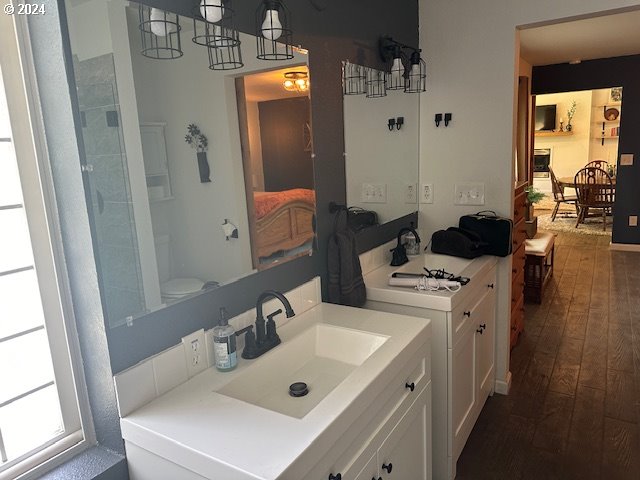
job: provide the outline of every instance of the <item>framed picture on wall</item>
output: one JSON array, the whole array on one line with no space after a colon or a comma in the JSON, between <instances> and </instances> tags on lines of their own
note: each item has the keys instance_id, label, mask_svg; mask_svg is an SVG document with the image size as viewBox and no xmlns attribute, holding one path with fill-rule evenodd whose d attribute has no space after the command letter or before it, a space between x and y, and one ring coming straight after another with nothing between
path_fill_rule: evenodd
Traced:
<instances>
[{"instance_id":1,"label":"framed picture on wall","mask_svg":"<svg viewBox=\"0 0 640 480\"><path fill-rule=\"evenodd\" d=\"M613 102L621 102L622 98L622 87L612 87L610 91L610 101Z\"/></svg>"}]
</instances>

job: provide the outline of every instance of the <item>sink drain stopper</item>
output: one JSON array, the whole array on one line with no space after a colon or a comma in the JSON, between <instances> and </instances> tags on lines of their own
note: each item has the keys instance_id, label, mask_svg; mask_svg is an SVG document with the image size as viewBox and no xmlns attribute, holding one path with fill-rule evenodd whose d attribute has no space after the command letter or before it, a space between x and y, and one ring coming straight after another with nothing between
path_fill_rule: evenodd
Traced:
<instances>
[{"instance_id":1,"label":"sink drain stopper","mask_svg":"<svg viewBox=\"0 0 640 480\"><path fill-rule=\"evenodd\" d=\"M303 382L295 382L289 386L289 395L293 397L301 397L307 395L309 391L308 388L307 384Z\"/></svg>"}]
</instances>

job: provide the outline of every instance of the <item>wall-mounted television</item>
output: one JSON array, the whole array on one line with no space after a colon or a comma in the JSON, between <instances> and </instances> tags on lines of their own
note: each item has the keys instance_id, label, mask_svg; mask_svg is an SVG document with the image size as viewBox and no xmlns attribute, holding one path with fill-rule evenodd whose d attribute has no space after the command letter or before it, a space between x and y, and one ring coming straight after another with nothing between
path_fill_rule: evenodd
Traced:
<instances>
[{"instance_id":1,"label":"wall-mounted television","mask_svg":"<svg viewBox=\"0 0 640 480\"><path fill-rule=\"evenodd\" d=\"M544 130L551 131L555 130L556 126L556 105L542 105L536 106L535 115L535 131L542 131Z\"/></svg>"}]
</instances>

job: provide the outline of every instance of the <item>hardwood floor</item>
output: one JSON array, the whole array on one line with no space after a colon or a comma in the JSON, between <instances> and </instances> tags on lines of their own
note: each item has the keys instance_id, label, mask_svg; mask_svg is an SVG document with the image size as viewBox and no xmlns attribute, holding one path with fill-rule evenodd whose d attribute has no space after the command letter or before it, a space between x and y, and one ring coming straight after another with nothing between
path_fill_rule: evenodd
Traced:
<instances>
[{"instance_id":1,"label":"hardwood floor","mask_svg":"<svg viewBox=\"0 0 640 480\"><path fill-rule=\"evenodd\" d=\"M510 396L495 395L489 398L457 464L457 480L508 479L617 480L640 479L640 253L608 251L609 238L561 233L557 238L554 276L541 305L526 304L525 330L511 356L512 387Z\"/></svg>"}]
</instances>

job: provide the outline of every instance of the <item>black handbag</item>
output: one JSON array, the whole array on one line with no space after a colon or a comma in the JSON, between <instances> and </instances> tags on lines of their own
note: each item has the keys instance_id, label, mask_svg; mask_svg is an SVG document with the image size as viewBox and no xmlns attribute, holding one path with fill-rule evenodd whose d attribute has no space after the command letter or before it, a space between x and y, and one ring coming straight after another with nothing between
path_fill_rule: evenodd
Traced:
<instances>
[{"instance_id":1,"label":"black handbag","mask_svg":"<svg viewBox=\"0 0 640 480\"><path fill-rule=\"evenodd\" d=\"M476 232L487 245L485 252L486 254L505 257L512 253L512 247L513 221L509 218L500 217L493 211L482 211L475 214L462 216L459 220L459 227L466 230Z\"/></svg>"},{"instance_id":2,"label":"black handbag","mask_svg":"<svg viewBox=\"0 0 640 480\"><path fill-rule=\"evenodd\" d=\"M450 227L446 230L437 231L432 235L431 242L431 252L470 259L482 256L485 252L486 244L477 233L460 228Z\"/></svg>"},{"instance_id":3,"label":"black handbag","mask_svg":"<svg viewBox=\"0 0 640 480\"><path fill-rule=\"evenodd\" d=\"M357 232L365 228L372 226L378 225L378 220L376 212L367 210L357 207L351 207L348 209L348 213L347 222L349 227L352 231Z\"/></svg>"}]
</instances>

